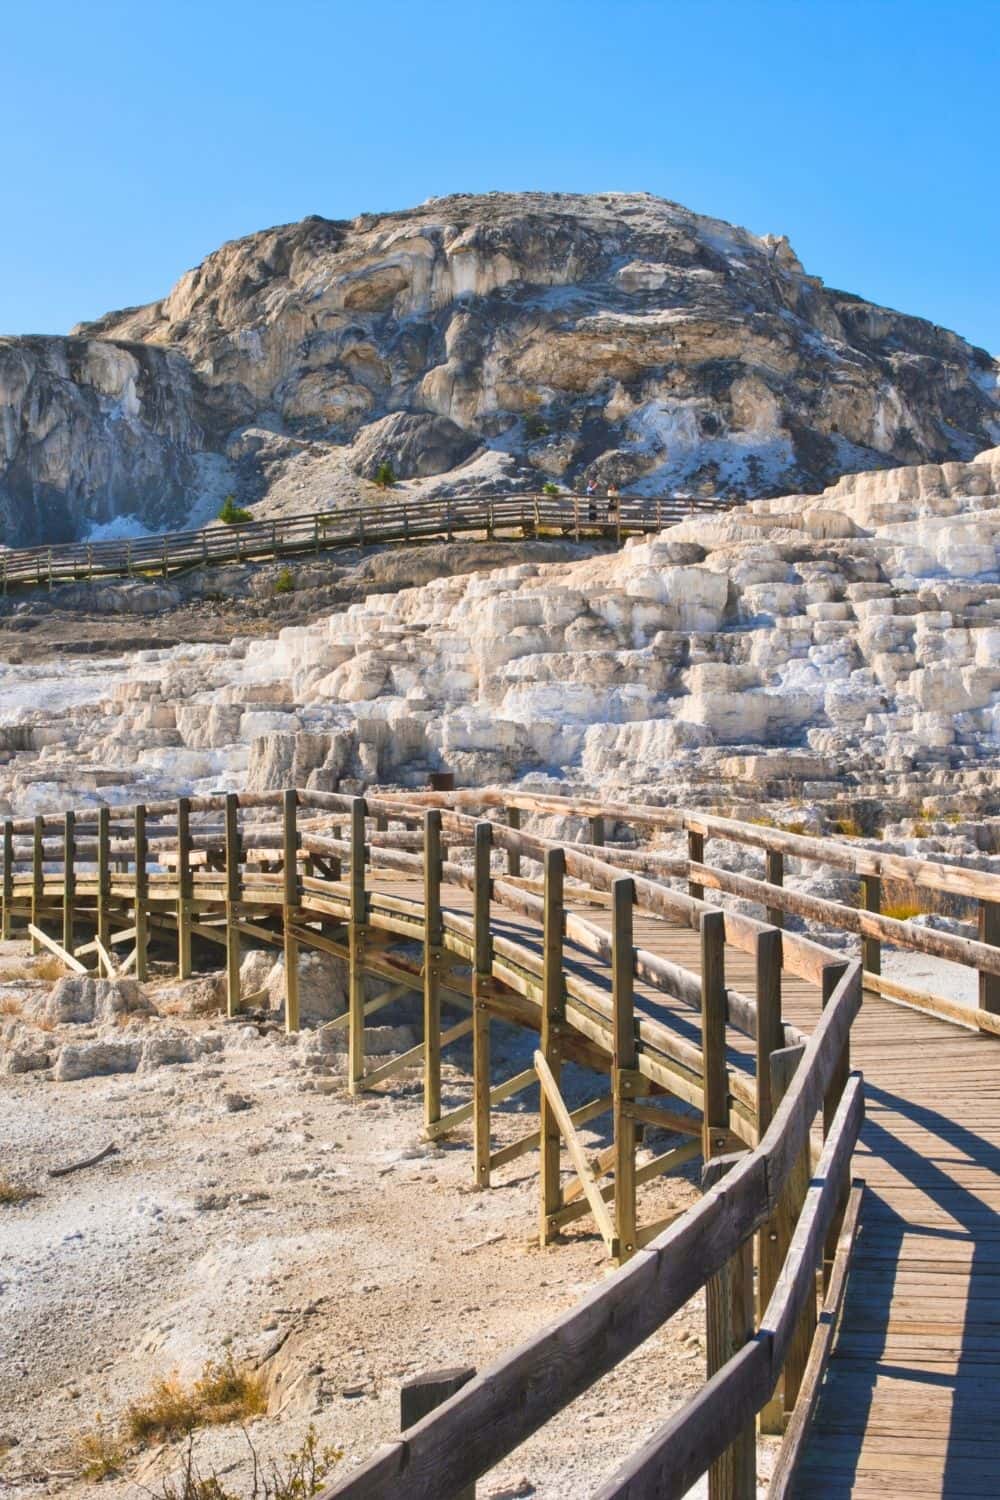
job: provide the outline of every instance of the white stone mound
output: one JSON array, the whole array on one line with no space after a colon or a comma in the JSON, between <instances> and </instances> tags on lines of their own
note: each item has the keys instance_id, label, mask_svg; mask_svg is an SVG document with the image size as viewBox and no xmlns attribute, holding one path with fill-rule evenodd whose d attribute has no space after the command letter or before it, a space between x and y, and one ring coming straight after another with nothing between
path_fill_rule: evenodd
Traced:
<instances>
[{"instance_id":1,"label":"white stone mound","mask_svg":"<svg viewBox=\"0 0 1000 1500\"><path fill-rule=\"evenodd\" d=\"M551 564L525 563L377 595L311 625L286 628L275 637L137 653L101 680L89 662L44 672L7 668L0 745L9 752L0 776L9 807L23 813L85 798L166 794L244 786L261 790L295 784L329 790L382 780L422 785L430 768L450 767L464 784L483 784L541 771L636 789L666 781L674 771L729 749L797 750L839 765L909 768L961 762L996 764L1000 700L1000 449L969 462L848 476L823 494L759 501L721 517L692 518L655 537L630 541L619 553Z\"/></svg>"}]
</instances>

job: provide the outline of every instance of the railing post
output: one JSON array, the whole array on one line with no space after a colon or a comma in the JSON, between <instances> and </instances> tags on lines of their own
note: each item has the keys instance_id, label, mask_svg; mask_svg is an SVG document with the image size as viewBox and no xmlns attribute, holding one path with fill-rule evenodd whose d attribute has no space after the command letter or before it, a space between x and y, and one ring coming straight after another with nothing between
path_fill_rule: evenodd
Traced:
<instances>
[{"instance_id":1,"label":"railing post","mask_svg":"<svg viewBox=\"0 0 1000 1500\"><path fill-rule=\"evenodd\" d=\"M363 500L359 502L358 517L358 530L359 546L363 547L365 543L364 508Z\"/></svg>"},{"instance_id":2,"label":"railing post","mask_svg":"<svg viewBox=\"0 0 1000 1500\"><path fill-rule=\"evenodd\" d=\"M573 500L573 514L574 536L575 540L579 543L580 537L579 500L578 496L574 495Z\"/></svg>"},{"instance_id":3,"label":"railing post","mask_svg":"<svg viewBox=\"0 0 1000 1500\"><path fill-rule=\"evenodd\" d=\"M729 1149L728 1081L726 1062L725 916L721 911L705 911L700 919L703 1087L703 1153L705 1161ZM749 1238L706 1285L706 1338L707 1372L709 1378L742 1348L754 1332L753 1241ZM708 1471L708 1500L753 1500L756 1492L755 1423L751 1422Z\"/></svg>"},{"instance_id":4,"label":"railing post","mask_svg":"<svg viewBox=\"0 0 1000 1500\"><path fill-rule=\"evenodd\" d=\"M978 907L978 938L980 942L996 947L1000 947L1000 903L980 899ZM980 1008L992 1014L1000 1014L1000 976L987 973L980 972L978 1002Z\"/></svg>"},{"instance_id":5,"label":"railing post","mask_svg":"<svg viewBox=\"0 0 1000 1500\"><path fill-rule=\"evenodd\" d=\"M2 921L0 921L0 939L6 941L10 939L12 927L13 884L14 870L13 822L10 818L4 820L3 833L3 888Z\"/></svg>"},{"instance_id":6,"label":"railing post","mask_svg":"<svg viewBox=\"0 0 1000 1500\"><path fill-rule=\"evenodd\" d=\"M605 822L603 816L598 815L589 817L589 841L592 845L604 847L605 842Z\"/></svg>"},{"instance_id":7,"label":"railing post","mask_svg":"<svg viewBox=\"0 0 1000 1500\"><path fill-rule=\"evenodd\" d=\"M782 941L780 932L772 929L758 934L756 941L756 989L757 1023L755 1074L757 1132L758 1142L770 1125L775 1107L772 1090L771 1056L783 1047L784 1035L781 1017L781 985ZM759 1232L757 1237L758 1261L757 1300L758 1320L766 1307L777 1283L785 1253L780 1243L778 1218L776 1214ZM760 1428L763 1433L780 1434L783 1430L783 1412L780 1397L768 1403L760 1412Z\"/></svg>"},{"instance_id":8,"label":"railing post","mask_svg":"<svg viewBox=\"0 0 1000 1500\"><path fill-rule=\"evenodd\" d=\"M824 1138L829 1134L850 1074L850 1037L848 1033L824 1099L823 1112L823 1124ZM828 1282L831 1273L849 1190L850 1177L849 1170L842 1184L837 1211L832 1221L827 1235L824 1254L824 1288ZM847 970L848 965L842 961L823 965L822 976L822 1006L826 1007ZM863 973L858 979L863 984Z\"/></svg>"},{"instance_id":9,"label":"railing post","mask_svg":"<svg viewBox=\"0 0 1000 1500\"><path fill-rule=\"evenodd\" d=\"M110 849L110 810L106 804L98 808L97 837L97 875L98 883L97 906L97 938L107 951L110 934L110 908L111 886Z\"/></svg>"},{"instance_id":10,"label":"railing post","mask_svg":"<svg viewBox=\"0 0 1000 1500\"><path fill-rule=\"evenodd\" d=\"M521 856L519 850L510 848L507 855L507 864L508 874L513 877L521 877ZM520 809L515 806L509 806L506 811L506 817L509 828L516 832L520 830L521 824L521 816Z\"/></svg>"},{"instance_id":11,"label":"railing post","mask_svg":"<svg viewBox=\"0 0 1000 1500\"><path fill-rule=\"evenodd\" d=\"M298 1032L300 1024L299 1001L299 945L292 931L300 903L299 895L298 862L299 837L297 827L297 793L295 789L286 789L283 794L282 808L283 820L283 936L285 993L285 1029L288 1034Z\"/></svg>"},{"instance_id":12,"label":"railing post","mask_svg":"<svg viewBox=\"0 0 1000 1500\"><path fill-rule=\"evenodd\" d=\"M809 1355L817 1320L817 1305L816 1296L807 1298L790 1344L775 1400L781 1402L785 1420L795 1407ZM771 1222L775 1233L774 1254L782 1264L787 1256L793 1233L807 1192L811 1174L810 1146L808 1140L790 1172L780 1198L778 1209ZM804 1046L800 1045L775 1051L771 1057L771 1091L773 1108L777 1109L791 1083L804 1051Z\"/></svg>"},{"instance_id":13,"label":"railing post","mask_svg":"<svg viewBox=\"0 0 1000 1500\"><path fill-rule=\"evenodd\" d=\"M239 825L239 799L236 793L227 793L225 800L225 874L227 1015L233 1018L240 1010L240 971L241 945L238 927L238 907L241 895L241 856Z\"/></svg>"},{"instance_id":14,"label":"railing post","mask_svg":"<svg viewBox=\"0 0 1000 1500\"><path fill-rule=\"evenodd\" d=\"M767 850L765 856L765 879L767 883L781 887L784 883L784 857L781 851ZM784 928L784 913L782 909L774 907L766 909L766 916L768 923L777 928Z\"/></svg>"},{"instance_id":15,"label":"railing post","mask_svg":"<svg viewBox=\"0 0 1000 1500\"><path fill-rule=\"evenodd\" d=\"M881 909L881 900L882 882L880 877L873 875L863 875L861 879L863 907L866 912L879 913ZM862 969L877 976L881 973L881 943L879 937L864 937L862 941Z\"/></svg>"},{"instance_id":16,"label":"railing post","mask_svg":"<svg viewBox=\"0 0 1000 1500\"><path fill-rule=\"evenodd\" d=\"M848 1036L827 1090L824 1100L824 1111L823 1120L825 1136L831 1126L850 1072L849 1036ZM829 1003L837 987L847 968L845 961L834 961L823 965L821 987L823 1008Z\"/></svg>"},{"instance_id":17,"label":"railing post","mask_svg":"<svg viewBox=\"0 0 1000 1500\"><path fill-rule=\"evenodd\" d=\"M562 1038L565 1021L565 985L563 971L564 894L565 854L561 847L546 849L544 857L543 974L543 990L540 1037L540 1049L558 1088L561 1078ZM550 1217L558 1211L562 1201L560 1173L560 1133L558 1124L545 1093L541 1089L540 1110L540 1195L539 1236L543 1248L551 1239Z\"/></svg>"},{"instance_id":18,"label":"railing post","mask_svg":"<svg viewBox=\"0 0 1000 1500\"><path fill-rule=\"evenodd\" d=\"M687 837L689 862L700 864L704 864L704 848L705 838L703 833L689 830ZM690 879L688 885L688 893L694 900L704 900L704 886Z\"/></svg>"},{"instance_id":19,"label":"railing post","mask_svg":"<svg viewBox=\"0 0 1000 1500\"><path fill-rule=\"evenodd\" d=\"M41 910L44 903L44 850L43 846L44 820L42 816L35 815L33 822L32 877L31 900L31 923L37 927L41 927ZM42 946L37 938L31 936L31 953L36 954L41 952Z\"/></svg>"},{"instance_id":20,"label":"railing post","mask_svg":"<svg viewBox=\"0 0 1000 1500\"><path fill-rule=\"evenodd\" d=\"M182 980L190 978L192 972L191 917L191 904L193 893L191 867L190 800L186 797L179 797L176 805L177 827L177 892L176 919L178 950L178 978Z\"/></svg>"},{"instance_id":21,"label":"railing post","mask_svg":"<svg viewBox=\"0 0 1000 1500\"><path fill-rule=\"evenodd\" d=\"M703 1155L706 1160L727 1150L729 1122L728 1103L728 1085L725 1050L726 1006L724 945L725 941L725 918L721 909L701 912L700 923L702 1056L703 1060Z\"/></svg>"},{"instance_id":22,"label":"railing post","mask_svg":"<svg viewBox=\"0 0 1000 1500\"><path fill-rule=\"evenodd\" d=\"M474 861L474 931L473 1020L474 1162L477 1188L489 1188L491 1147L490 1130L490 1016L488 991L492 976L492 944L490 926L490 908L492 892L490 861L492 846L492 824L481 820L475 826Z\"/></svg>"},{"instance_id":23,"label":"railing post","mask_svg":"<svg viewBox=\"0 0 1000 1500\"><path fill-rule=\"evenodd\" d=\"M134 838L135 872L134 877L135 973L136 979L143 983L148 977L148 902L149 896L148 873L148 846L146 828L146 805L139 804L134 807Z\"/></svg>"},{"instance_id":24,"label":"railing post","mask_svg":"<svg viewBox=\"0 0 1000 1500\"><path fill-rule=\"evenodd\" d=\"M447 530L446 532L447 540L450 544L453 540L453 533L452 518L451 503L450 499L446 499L446 524Z\"/></svg>"},{"instance_id":25,"label":"railing post","mask_svg":"<svg viewBox=\"0 0 1000 1500\"><path fill-rule=\"evenodd\" d=\"M635 1252L636 1235L635 1122L628 1108L635 1101L636 1053L634 1010L634 957L633 924L634 882L629 876L615 879L612 888L612 971L613 1041L612 1074L616 1256L621 1263Z\"/></svg>"},{"instance_id":26,"label":"railing post","mask_svg":"<svg viewBox=\"0 0 1000 1500\"><path fill-rule=\"evenodd\" d=\"M441 1405L475 1377L475 1367L460 1367L444 1370L431 1375L419 1375L408 1378L400 1387L400 1418L401 1428L404 1433L432 1411ZM475 1482L454 1493L449 1500L475 1500L476 1484Z\"/></svg>"},{"instance_id":27,"label":"railing post","mask_svg":"<svg viewBox=\"0 0 1000 1500\"><path fill-rule=\"evenodd\" d=\"M348 1078L349 1092L354 1095L361 1090L365 1068L364 1007L364 961L367 918L367 899L365 879L366 844L366 804L363 798L352 798L350 819L349 920L349 1013Z\"/></svg>"},{"instance_id":28,"label":"railing post","mask_svg":"<svg viewBox=\"0 0 1000 1500\"><path fill-rule=\"evenodd\" d=\"M439 809L427 809L424 815L423 873L424 887L423 1037L424 1041L424 1124L427 1129L441 1118L441 1007L440 982L443 953L443 933L441 911L441 835L442 815Z\"/></svg>"}]
</instances>

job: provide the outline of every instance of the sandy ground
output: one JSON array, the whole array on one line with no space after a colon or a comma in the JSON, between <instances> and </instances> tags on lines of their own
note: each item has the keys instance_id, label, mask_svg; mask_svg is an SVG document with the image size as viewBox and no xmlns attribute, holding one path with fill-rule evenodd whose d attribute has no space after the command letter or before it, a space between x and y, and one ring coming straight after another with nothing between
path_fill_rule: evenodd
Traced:
<instances>
[{"instance_id":1,"label":"sandy ground","mask_svg":"<svg viewBox=\"0 0 1000 1500\"><path fill-rule=\"evenodd\" d=\"M0 1078L0 1122L5 1170L40 1194L20 1207L0 1207L0 1435L11 1447L0 1463L0 1487L11 1494L135 1495L178 1467L180 1447L134 1454L123 1477L94 1485L81 1481L73 1443L97 1418L112 1424L158 1373L192 1377L226 1350L267 1371L270 1411L248 1428L260 1455L280 1457L300 1442L309 1423L353 1465L398 1432L398 1385L408 1374L468 1363L480 1369L572 1303L611 1270L600 1241L584 1220L558 1245L541 1252L535 1239L536 1159L530 1156L503 1169L490 1192L474 1191L467 1131L442 1148L421 1143L421 1096L417 1075L354 1101L346 1095L338 1065L316 1071L303 1047L248 1026L220 1027L219 1021L191 1023L224 1031L224 1049L195 1063L131 1075L59 1083L42 1074ZM480 1496L534 1494L566 1500L586 1494L704 1379L702 1298L479 1484ZM195 1447L202 1470L218 1469L237 1488L248 1457L245 1437L233 1427L203 1430ZM697 1198L692 1181L674 1177L642 1192L646 1220ZM531 1038L497 1027L494 1062L498 1078L524 1067ZM535 1127L534 1096L496 1112L496 1140L501 1143ZM468 1059L457 1047L446 1073L446 1105L469 1097ZM111 1144L120 1150L98 1166L58 1180L46 1172ZM574 1069L567 1090L573 1104L596 1093L594 1078ZM595 1149L605 1141L596 1127L585 1134Z\"/></svg>"}]
</instances>

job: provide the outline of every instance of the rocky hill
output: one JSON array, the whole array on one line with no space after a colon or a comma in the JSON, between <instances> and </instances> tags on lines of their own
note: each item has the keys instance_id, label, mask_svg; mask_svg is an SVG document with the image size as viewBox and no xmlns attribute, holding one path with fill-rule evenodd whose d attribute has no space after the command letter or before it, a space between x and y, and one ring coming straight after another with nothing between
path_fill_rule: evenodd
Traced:
<instances>
[{"instance_id":1,"label":"rocky hill","mask_svg":"<svg viewBox=\"0 0 1000 1500\"><path fill-rule=\"evenodd\" d=\"M708 492L747 496L819 490L842 473L927 461L966 460L1000 438L998 364L951 332L828 288L804 271L785 238L756 235L648 195L489 194L432 200L415 209L336 222L314 217L227 244L186 275L165 299L78 327L69 338L0 339L0 537L9 544L76 536L126 515L153 529L213 515L223 492L280 512L350 499L383 459L416 485L448 484L465 490L594 480L641 492Z\"/></svg>"}]
</instances>

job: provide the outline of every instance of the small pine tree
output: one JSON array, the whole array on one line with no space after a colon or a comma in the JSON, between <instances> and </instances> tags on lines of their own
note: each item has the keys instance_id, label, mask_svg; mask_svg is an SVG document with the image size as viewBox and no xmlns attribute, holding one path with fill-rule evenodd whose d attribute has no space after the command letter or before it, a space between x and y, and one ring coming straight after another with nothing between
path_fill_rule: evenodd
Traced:
<instances>
[{"instance_id":1,"label":"small pine tree","mask_svg":"<svg viewBox=\"0 0 1000 1500\"><path fill-rule=\"evenodd\" d=\"M237 505L234 494L230 493L225 498L222 506L218 514L218 519L228 525L235 525L251 521L251 514L248 510Z\"/></svg>"},{"instance_id":2,"label":"small pine tree","mask_svg":"<svg viewBox=\"0 0 1000 1500\"><path fill-rule=\"evenodd\" d=\"M291 570L286 566L278 574L274 584L274 591L275 595L288 594L295 590L295 583L294 576Z\"/></svg>"},{"instance_id":3,"label":"small pine tree","mask_svg":"<svg viewBox=\"0 0 1000 1500\"><path fill-rule=\"evenodd\" d=\"M374 478L374 482L380 489L387 489L393 487L397 481L392 464L387 460L379 464Z\"/></svg>"},{"instance_id":4,"label":"small pine tree","mask_svg":"<svg viewBox=\"0 0 1000 1500\"><path fill-rule=\"evenodd\" d=\"M559 494L559 487L553 481L548 481L542 487L542 492L548 496L555 496Z\"/></svg>"}]
</instances>

